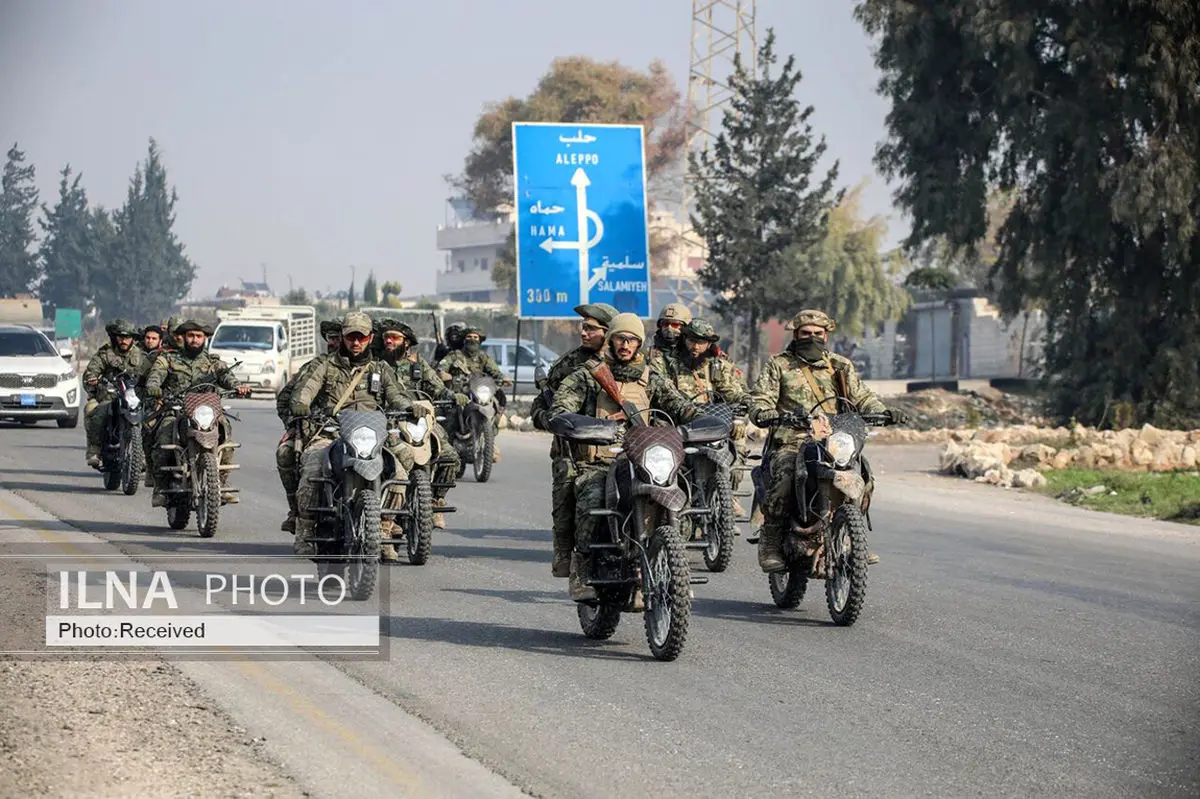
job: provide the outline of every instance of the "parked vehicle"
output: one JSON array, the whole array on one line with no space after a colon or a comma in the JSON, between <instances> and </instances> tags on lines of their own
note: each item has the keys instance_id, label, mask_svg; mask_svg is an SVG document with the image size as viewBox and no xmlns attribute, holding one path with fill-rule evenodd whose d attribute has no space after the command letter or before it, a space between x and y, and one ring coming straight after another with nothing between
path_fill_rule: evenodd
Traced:
<instances>
[{"instance_id":1,"label":"parked vehicle","mask_svg":"<svg viewBox=\"0 0 1200 799\"><path fill-rule=\"evenodd\" d=\"M143 416L142 402L135 389L138 381L138 375L125 373L104 380L115 394L110 403L107 428L101 446L101 460L99 470L103 476L105 490L112 491L120 487L124 494L132 496L137 493L146 466L142 438L143 430L142 426Z\"/></svg>"},{"instance_id":2,"label":"parked vehicle","mask_svg":"<svg viewBox=\"0 0 1200 799\"><path fill-rule=\"evenodd\" d=\"M0 325L0 419L31 425L44 420L55 420L60 428L75 428L78 424L82 391L79 376L70 362L74 354L69 350L57 350L49 339L33 326L21 324Z\"/></svg>"},{"instance_id":3,"label":"parked vehicle","mask_svg":"<svg viewBox=\"0 0 1200 799\"><path fill-rule=\"evenodd\" d=\"M522 339L519 346L514 338L488 338L482 345L508 379L513 381L518 393L532 393L536 386L536 370L540 366L548 370L559 356L549 348L526 339Z\"/></svg>"},{"instance_id":4,"label":"parked vehicle","mask_svg":"<svg viewBox=\"0 0 1200 799\"><path fill-rule=\"evenodd\" d=\"M252 306L218 311L220 321L208 343L209 352L220 357L227 362L240 361L233 369L235 376L254 391L278 393L306 362L317 354L317 329L315 308L311 306Z\"/></svg>"}]
</instances>

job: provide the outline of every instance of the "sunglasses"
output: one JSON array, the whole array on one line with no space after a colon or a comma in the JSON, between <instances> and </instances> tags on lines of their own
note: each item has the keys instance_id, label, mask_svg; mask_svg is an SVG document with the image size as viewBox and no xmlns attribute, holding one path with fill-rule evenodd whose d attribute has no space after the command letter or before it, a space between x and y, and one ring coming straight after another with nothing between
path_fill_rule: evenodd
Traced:
<instances>
[{"instance_id":1,"label":"sunglasses","mask_svg":"<svg viewBox=\"0 0 1200 799\"><path fill-rule=\"evenodd\" d=\"M613 336L611 340L614 344L621 345L631 345L640 343L640 341L637 337L624 335Z\"/></svg>"},{"instance_id":2,"label":"sunglasses","mask_svg":"<svg viewBox=\"0 0 1200 799\"><path fill-rule=\"evenodd\" d=\"M580 328L582 332L595 332L605 330L602 326L594 324L588 323L581 323Z\"/></svg>"}]
</instances>

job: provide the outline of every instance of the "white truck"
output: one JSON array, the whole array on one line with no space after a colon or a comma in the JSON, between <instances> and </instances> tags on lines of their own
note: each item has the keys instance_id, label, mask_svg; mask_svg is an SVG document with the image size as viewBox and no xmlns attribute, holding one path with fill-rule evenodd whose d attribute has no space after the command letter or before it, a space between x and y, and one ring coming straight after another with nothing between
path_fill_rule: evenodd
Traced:
<instances>
[{"instance_id":1,"label":"white truck","mask_svg":"<svg viewBox=\"0 0 1200 799\"><path fill-rule=\"evenodd\" d=\"M236 377L254 391L277 394L296 372L317 354L317 336L316 309L311 306L252 306L243 308L221 310L217 312L219 323L209 343L209 351L227 363L241 362L233 367Z\"/></svg>"}]
</instances>

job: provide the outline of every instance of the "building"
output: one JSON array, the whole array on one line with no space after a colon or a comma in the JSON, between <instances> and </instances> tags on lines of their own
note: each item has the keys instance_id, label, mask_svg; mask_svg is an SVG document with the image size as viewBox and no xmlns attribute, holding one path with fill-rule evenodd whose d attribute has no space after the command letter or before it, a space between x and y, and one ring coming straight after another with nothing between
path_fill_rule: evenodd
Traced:
<instances>
[{"instance_id":1,"label":"building","mask_svg":"<svg viewBox=\"0 0 1200 799\"><path fill-rule=\"evenodd\" d=\"M270 298L274 296L267 283L249 282L242 280L240 288L234 288L225 284L216 292L215 297L221 299L235 299Z\"/></svg>"},{"instance_id":2,"label":"building","mask_svg":"<svg viewBox=\"0 0 1200 799\"><path fill-rule=\"evenodd\" d=\"M437 232L437 248L446 252L444 265L436 279L436 293L441 298L454 301L514 303L516 299L510 293L497 287L493 281L492 269L503 252L515 221L515 214L510 208L489 216L476 213L473 203L465 199L448 199L447 204L447 216L445 224L439 226Z\"/></svg>"}]
</instances>

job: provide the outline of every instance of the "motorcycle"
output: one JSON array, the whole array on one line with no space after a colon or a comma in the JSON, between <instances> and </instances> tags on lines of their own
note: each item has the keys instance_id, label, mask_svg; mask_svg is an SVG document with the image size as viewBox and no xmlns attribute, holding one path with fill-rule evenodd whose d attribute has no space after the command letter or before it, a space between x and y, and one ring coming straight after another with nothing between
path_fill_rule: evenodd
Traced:
<instances>
[{"instance_id":1,"label":"motorcycle","mask_svg":"<svg viewBox=\"0 0 1200 799\"><path fill-rule=\"evenodd\" d=\"M688 514L686 493L679 485L679 471L685 455L685 441L703 437L704 422L694 428L637 424L625 431L621 445L610 447L616 455L608 471L605 507L590 510L590 515L605 518L591 544L584 582L596 588L597 600L577 603L577 611L583 634L591 640L606 640L615 633L623 612L643 612L645 633L650 650L657 660L673 661L681 654L687 637L691 607L691 585L707 583L708 577L692 576L680 532L680 519ZM572 413L563 413L549 421L549 431L568 440L594 446L610 446L622 438L623 423Z\"/></svg>"},{"instance_id":2,"label":"motorcycle","mask_svg":"<svg viewBox=\"0 0 1200 799\"><path fill-rule=\"evenodd\" d=\"M101 448L101 463L98 470L102 473L105 491L113 491L120 487L124 494L132 496L137 493L146 466L142 438L143 411L141 398L136 394L137 375L124 373L105 380L106 385L115 395L110 402L109 416Z\"/></svg>"},{"instance_id":3,"label":"motorcycle","mask_svg":"<svg viewBox=\"0 0 1200 799\"><path fill-rule=\"evenodd\" d=\"M779 608L794 609L803 600L809 579L825 580L826 605L835 624L850 627L859 617L865 602L868 571L868 534L872 529L869 512L875 479L863 450L868 436L867 427L895 424L889 414L860 414L852 402L840 399L849 408L831 416L811 417L816 405L805 414L781 414L769 427L802 430L814 434L795 456L794 498L799 511L784 531L782 547L786 570L767 575L773 601ZM770 483L770 464L775 438L771 435L762 456L750 456L762 463L752 470L756 506L761 506ZM820 539L811 556L804 542L815 534Z\"/></svg>"},{"instance_id":4,"label":"motorcycle","mask_svg":"<svg viewBox=\"0 0 1200 799\"><path fill-rule=\"evenodd\" d=\"M425 565L431 553L433 528L433 488L452 488L454 484L435 484L432 477L441 457L438 441L426 416L417 421L404 421L389 430L390 434L397 437L411 455L413 463L407 470L407 478L391 480L389 484L402 499L400 508L383 508L383 518L396 521L401 537L389 536L384 543L404 541L409 562L414 565ZM452 401L435 402L423 392L416 390L417 398L413 404L428 408L432 415L439 412L444 413L457 405ZM443 506L437 509L441 513L456 511L454 507ZM445 415L435 415L436 421L445 421Z\"/></svg>"},{"instance_id":5,"label":"motorcycle","mask_svg":"<svg viewBox=\"0 0 1200 799\"><path fill-rule=\"evenodd\" d=\"M316 545L319 576L335 575L346 583L348 596L359 602L370 598L377 585L381 551L382 495L390 488L400 487L395 477L400 472L395 456L384 446L392 417L404 416L381 411L342 410L334 416L318 414L291 419L296 424L313 423L334 439L323 456L320 475L309 479L319 488L314 495L316 506L309 509L315 518L312 542Z\"/></svg>"},{"instance_id":6,"label":"motorcycle","mask_svg":"<svg viewBox=\"0 0 1200 799\"><path fill-rule=\"evenodd\" d=\"M480 483L486 483L490 477L493 464L495 438L494 417L504 405L503 393L492 378L482 373L478 373L471 376L467 382L468 405L457 409L454 428L451 432L451 439L460 457L459 478L464 474L468 463L473 465L475 480Z\"/></svg>"},{"instance_id":7,"label":"motorcycle","mask_svg":"<svg viewBox=\"0 0 1200 799\"><path fill-rule=\"evenodd\" d=\"M725 403L700 404L703 415L689 426L691 438L686 441L684 466L681 471L682 482L689 495L689 508L694 512L685 518L685 540L688 550L702 549L705 566L712 572L724 572L732 559L734 538L736 533L731 477L737 458L732 438L735 415L741 408Z\"/></svg>"},{"instance_id":8,"label":"motorcycle","mask_svg":"<svg viewBox=\"0 0 1200 799\"><path fill-rule=\"evenodd\" d=\"M175 414L176 443L160 445L161 449L175 453L174 465L161 467L156 481L169 486L162 491L167 497L166 515L169 527L176 531L186 527L194 509L200 538L212 538L218 530L220 508L225 504L222 494L237 493L240 489L223 487L220 475L224 472L240 468L238 464L220 464L220 454L226 450L239 448L242 444L225 440L223 421L227 418L240 421L220 399L237 395L237 391L225 391L213 383L196 383L164 400L163 407Z\"/></svg>"}]
</instances>

